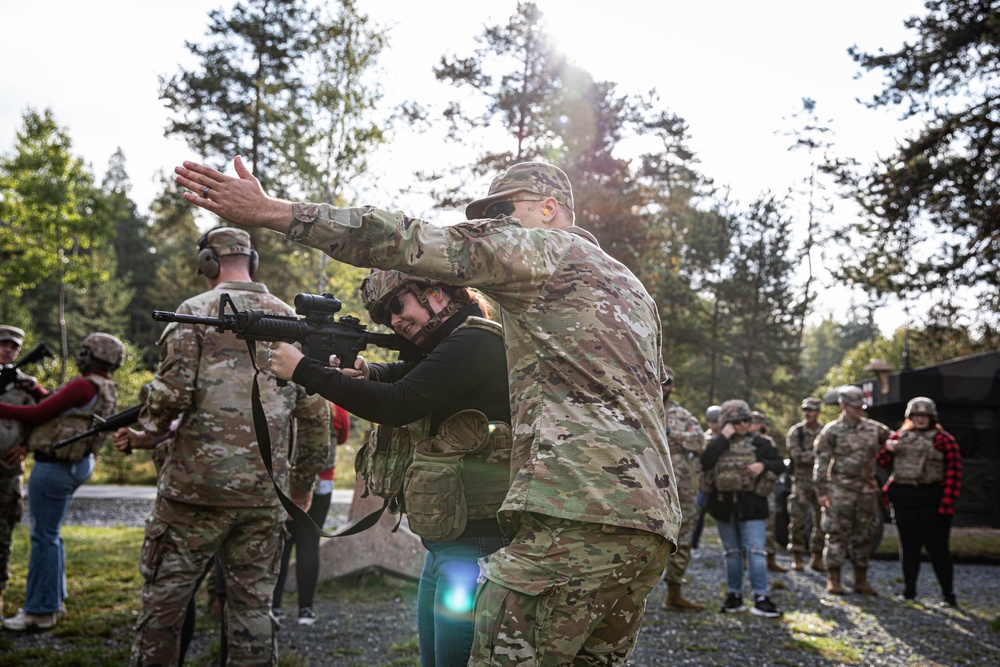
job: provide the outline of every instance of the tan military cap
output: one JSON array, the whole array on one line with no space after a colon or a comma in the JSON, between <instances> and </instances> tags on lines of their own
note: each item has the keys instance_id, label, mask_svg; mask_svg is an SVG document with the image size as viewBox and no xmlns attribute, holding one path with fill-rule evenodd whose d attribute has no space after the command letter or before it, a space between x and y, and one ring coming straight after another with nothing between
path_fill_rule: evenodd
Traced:
<instances>
[{"instance_id":1,"label":"tan military cap","mask_svg":"<svg viewBox=\"0 0 1000 667\"><path fill-rule=\"evenodd\" d=\"M23 344L24 335L24 331L19 328L7 325L0 325L0 341L13 341L19 346Z\"/></svg>"}]
</instances>

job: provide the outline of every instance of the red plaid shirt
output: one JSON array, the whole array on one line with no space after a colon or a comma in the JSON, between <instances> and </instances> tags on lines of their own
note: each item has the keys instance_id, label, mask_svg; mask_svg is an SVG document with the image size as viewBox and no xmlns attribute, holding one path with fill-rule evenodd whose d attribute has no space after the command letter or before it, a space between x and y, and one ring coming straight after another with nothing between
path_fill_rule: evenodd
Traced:
<instances>
[{"instance_id":1,"label":"red plaid shirt","mask_svg":"<svg viewBox=\"0 0 1000 667\"><path fill-rule=\"evenodd\" d=\"M944 480L942 481L943 493L938 510L939 514L954 515L954 506L960 494L962 477L961 456L959 445L952 435L939 429L935 435L933 444L937 450L943 454ZM877 465L888 471L892 470L895 452L890 452L884 445L876 457ZM891 439L899 439L899 430L890 436Z\"/></svg>"}]
</instances>

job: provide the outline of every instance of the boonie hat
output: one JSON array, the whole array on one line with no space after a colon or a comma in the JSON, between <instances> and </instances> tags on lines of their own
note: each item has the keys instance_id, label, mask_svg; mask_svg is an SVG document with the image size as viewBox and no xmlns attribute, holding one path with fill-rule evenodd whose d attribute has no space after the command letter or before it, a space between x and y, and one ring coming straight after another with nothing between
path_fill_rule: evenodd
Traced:
<instances>
[{"instance_id":1,"label":"boonie hat","mask_svg":"<svg viewBox=\"0 0 1000 667\"><path fill-rule=\"evenodd\" d=\"M4 325L0 325L0 341L12 341L20 346L23 344L24 332L22 329L12 326Z\"/></svg>"},{"instance_id":2,"label":"boonie hat","mask_svg":"<svg viewBox=\"0 0 1000 667\"><path fill-rule=\"evenodd\" d=\"M750 414L751 421L757 423L766 423L766 415L759 411L752 411Z\"/></svg>"},{"instance_id":3,"label":"boonie hat","mask_svg":"<svg viewBox=\"0 0 1000 667\"><path fill-rule=\"evenodd\" d=\"M554 165L542 162L524 162L513 165L494 178L489 189L486 197L474 201L467 205L466 212L467 219L471 220L480 219L489 205L518 193L531 193L543 198L552 197L570 209L574 209L574 199L571 185L568 176L560 169Z\"/></svg>"}]
</instances>

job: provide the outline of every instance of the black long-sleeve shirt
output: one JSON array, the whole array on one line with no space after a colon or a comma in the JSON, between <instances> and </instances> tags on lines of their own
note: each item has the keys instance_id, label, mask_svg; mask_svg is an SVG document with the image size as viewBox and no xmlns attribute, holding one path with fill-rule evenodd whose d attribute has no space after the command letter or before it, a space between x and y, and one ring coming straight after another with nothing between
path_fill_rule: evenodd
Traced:
<instances>
[{"instance_id":1,"label":"black long-sleeve shirt","mask_svg":"<svg viewBox=\"0 0 1000 667\"><path fill-rule=\"evenodd\" d=\"M335 403L358 417L389 426L407 425L431 414L431 435L446 418L464 409L475 409L484 413L490 421L511 422L505 350L502 338L483 329L469 327L455 331L470 316L482 316L478 306L472 303L445 320L440 331L444 336L422 361L416 362L396 362L385 364L370 364L371 380L349 378L315 360L304 358L295 369L293 381Z\"/></svg>"}]
</instances>

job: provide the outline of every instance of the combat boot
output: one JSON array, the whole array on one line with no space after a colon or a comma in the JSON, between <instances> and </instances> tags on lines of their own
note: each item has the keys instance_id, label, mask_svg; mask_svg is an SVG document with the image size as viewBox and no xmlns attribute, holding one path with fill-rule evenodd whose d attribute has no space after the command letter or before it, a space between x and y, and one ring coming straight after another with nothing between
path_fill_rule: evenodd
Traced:
<instances>
[{"instance_id":1,"label":"combat boot","mask_svg":"<svg viewBox=\"0 0 1000 667\"><path fill-rule=\"evenodd\" d=\"M802 553L797 552L793 553L793 559L791 567L792 570L800 571L804 569L803 557Z\"/></svg>"},{"instance_id":2,"label":"combat boot","mask_svg":"<svg viewBox=\"0 0 1000 667\"><path fill-rule=\"evenodd\" d=\"M767 571L777 573L785 573L789 569L777 563L775 554L769 553L767 556Z\"/></svg>"},{"instance_id":3,"label":"combat boot","mask_svg":"<svg viewBox=\"0 0 1000 667\"><path fill-rule=\"evenodd\" d=\"M839 567L830 566L827 570L828 577L827 590L828 593L838 595L844 595L845 591L841 584L841 568Z\"/></svg>"},{"instance_id":4,"label":"combat boot","mask_svg":"<svg viewBox=\"0 0 1000 667\"><path fill-rule=\"evenodd\" d=\"M859 594L871 596L877 596L878 594L876 590L871 586L867 580L867 569L854 565L854 578L853 591Z\"/></svg>"},{"instance_id":5,"label":"combat boot","mask_svg":"<svg viewBox=\"0 0 1000 667\"><path fill-rule=\"evenodd\" d=\"M664 602L664 609L669 611L688 612L698 612L703 610L703 605L690 601L683 597L680 584L667 583L668 592Z\"/></svg>"},{"instance_id":6,"label":"combat boot","mask_svg":"<svg viewBox=\"0 0 1000 667\"><path fill-rule=\"evenodd\" d=\"M812 553L810 559L808 566L812 569L816 571L822 572L826 572L827 568L822 558L821 554L816 553Z\"/></svg>"}]
</instances>

